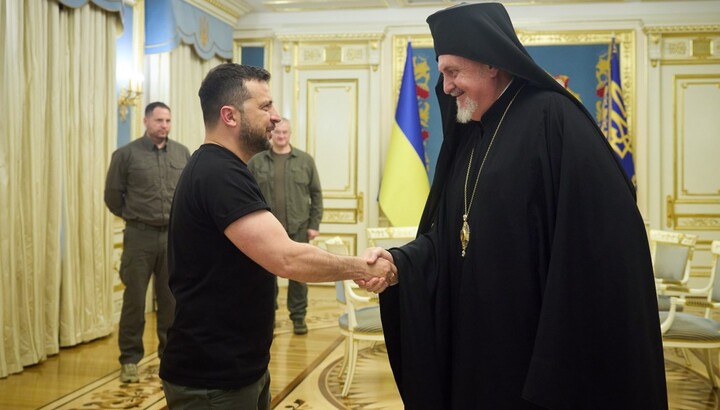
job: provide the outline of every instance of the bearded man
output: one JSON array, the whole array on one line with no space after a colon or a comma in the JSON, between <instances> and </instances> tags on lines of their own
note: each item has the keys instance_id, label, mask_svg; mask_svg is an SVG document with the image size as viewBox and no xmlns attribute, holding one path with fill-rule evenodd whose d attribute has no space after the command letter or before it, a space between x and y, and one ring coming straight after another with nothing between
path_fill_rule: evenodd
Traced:
<instances>
[{"instance_id":1,"label":"bearded man","mask_svg":"<svg viewBox=\"0 0 720 410\"><path fill-rule=\"evenodd\" d=\"M390 361L405 407L414 409L667 409L663 354L652 268L643 221L635 201L635 191L611 148L586 108L534 62L517 38L509 16L501 4L456 5L428 17L441 75L436 89L443 118L444 137L431 190L415 241L389 252L398 269L398 284L380 295L382 318Z\"/></svg>"},{"instance_id":2,"label":"bearded man","mask_svg":"<svg viewBox=\"0 0 720 410\"><path fill-rule=\"evenodd\" d=\"M176 300L176 317L168 333L167 346L159 369L169 409L269 409L271 401L269 363L274 321L275 275L304 282L322 282L362 278L371 291L382 291L395 276L395 267L385 259L369 263L364 258L334 255L308 244L291 240L280 222L271 214L258 185L245 164L252 156L268 147L268 136L280 119L272 100L269 85L270 73L261 68L228 63L214 67L202 82L199 94L205 125L205 143L192 155L178 182L170 215L168 250L170 288Z\"/></svg>"}]
</instances>

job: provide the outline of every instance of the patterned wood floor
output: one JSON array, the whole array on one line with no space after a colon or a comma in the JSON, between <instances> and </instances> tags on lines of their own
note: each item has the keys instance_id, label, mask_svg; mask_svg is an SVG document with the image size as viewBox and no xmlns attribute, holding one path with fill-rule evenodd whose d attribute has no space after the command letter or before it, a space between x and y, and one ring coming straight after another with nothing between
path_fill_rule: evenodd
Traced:
<instances>
[{"instance_id":1,"label":"patterned wood floor","mask_svg":"<svg viewBox=\"0 0 720 410\"><path fill-rule=\"evenodd\" d=\"M273 408L298 410L333 409L397 409L402 407L390 370L384 345L364 345L359 358L355 379L347 398L339 397L342 385L338 375L343 353L343 344L336 327L336 319L340 309L334 299L334 288L313 285L310 290L310 304L308 317L309 335L295 336L285 308L284 288L280 293L276 333L273 345L270 369L272 381ZM164 409L165 404L157 375L158 361L154 353L147 355L141 364L142 383L128 385L120 383L116 335L114 335L80 346L68 349L38 365L27 368L23 373L0 380L0 409ZM666 351L666 368L671 409L683 410L720 409L720 399L717 390L712 390L702 365L694 354L690 355L691 367L687 367L683 358L674 351ZM154 332L154 315L148 315L145 336L146 349L152 351L157 342Z\"/></svg>"}]
</instances>

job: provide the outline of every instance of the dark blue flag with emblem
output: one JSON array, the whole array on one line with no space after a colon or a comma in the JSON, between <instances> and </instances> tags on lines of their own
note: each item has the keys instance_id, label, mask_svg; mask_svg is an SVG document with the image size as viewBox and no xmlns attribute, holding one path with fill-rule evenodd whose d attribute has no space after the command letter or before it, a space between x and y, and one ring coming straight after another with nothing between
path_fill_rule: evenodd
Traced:
<instances>
[{"instance_id":1,"label":"dark blue flag with emblem","mask_svg":"<svg viewBox=\"0 0 720 410\"><path fill-rule=\"evenodd\" d=\"M600 116L600 126L602 130L623 166L627 175L635 186L637 186L634 166L633 151L627 120L627 115L622 92L618 46L613 36L608 52L604 86L599 87L598 92L603 98Z\"/></svg>"}]
</instances>

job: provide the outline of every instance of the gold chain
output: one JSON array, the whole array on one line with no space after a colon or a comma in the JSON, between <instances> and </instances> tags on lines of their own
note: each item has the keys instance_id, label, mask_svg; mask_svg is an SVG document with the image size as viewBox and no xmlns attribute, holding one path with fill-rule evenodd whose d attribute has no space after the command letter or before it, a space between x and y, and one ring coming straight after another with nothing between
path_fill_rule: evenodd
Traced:
<instances>
[{"instance_id":1,"label":"gold chain","mask_svg":"<svg viewBox=\"0 0 720 410\"><path fill-rule=\"evenodd\" d=\"M465 256L466 250L470 237L470 233L469 226L467 222L469 212L473 202L475 195L480 175L499 129L503 122L504 118L513 102L524 86L523 84L517 91L505 109L495 130L492 136L487 150L482 160L478 171L469 203L467 199L467 187L472 163L473 159L475 146L472 148L468 164L464 186L464 204L463 223L461 229L461 233L460 237L462 250L461 257Z\"/></svg>"}]
</instances>

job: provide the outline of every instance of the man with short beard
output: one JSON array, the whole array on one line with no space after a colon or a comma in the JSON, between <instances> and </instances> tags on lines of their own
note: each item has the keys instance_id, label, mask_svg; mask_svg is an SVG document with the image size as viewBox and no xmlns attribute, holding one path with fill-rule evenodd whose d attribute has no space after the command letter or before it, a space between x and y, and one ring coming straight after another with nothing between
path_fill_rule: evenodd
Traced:
<instances>
[{"instance_id":1,"label":"man with short beard","mask_svg":"<svg viewBox=\"0 0 720 410\"><path fill-rule=\"evenodd\" d=\"M399 283L380 295L383 326L389 358L406 409L667 409L663 355L652 267L643 221L635 203L635 190L605 138L584 106L535 63L518 40L507 12L500 3L461 4L435 13L428 18L441 75L436 89L444 125L444 137L430 194L414 241L389 253L397 267Z\"/></svg>"},{"instance_id":2,"label":"man with short beard","mask_svg":"<svg viewBox=\"0 0 720 410\"><path fill-rule=\"evenodd\" d=\"M156 323L159 344L157 352L159 357L163 357L167 331L173 321L174 301L168 285L167 245L169 213L176 183L190 155L188 148L169 138L172 117L170 108L162 102L153 102L146 106L143 122L146 129L145 135L116 150L113 154L107 175L104 196L105 202L110 212L126 221L123 236L123 249L119 274L125 288L118 331L119 359L121 366L120 381L124 383L135 383L140 381L137 364L144 356L143 336L145 324L145 309L147 289L152 275L157 308Z\"/></svg>"},{"instance_id":3,"label":"man with short beard","mask_svg":"<svg viewBox=\"0 0 720 410\"><path fill-rule=\"evenodd\" d=\"M280 119L272 100L268 83L271 75L263 68L227 63L213 68L203 81L199 91L206 132L204 144L192 155L178 183L170 215L168 252L171 289L176 301L176 313L159 370L169 409L268 409L270 405L270 377L268 369L274 322L275 275L304 282L324 282L350 279L362 280L365 287L375 292L384 290L395 275L395 267L385 259L369 262L364 258L334 255L308 244L292 241L278 220L271 214L258 185L245 164L251 157L267 147L269 134ZM387 258L386 252L375 249Z\"/></svg>"}]
</instances>

